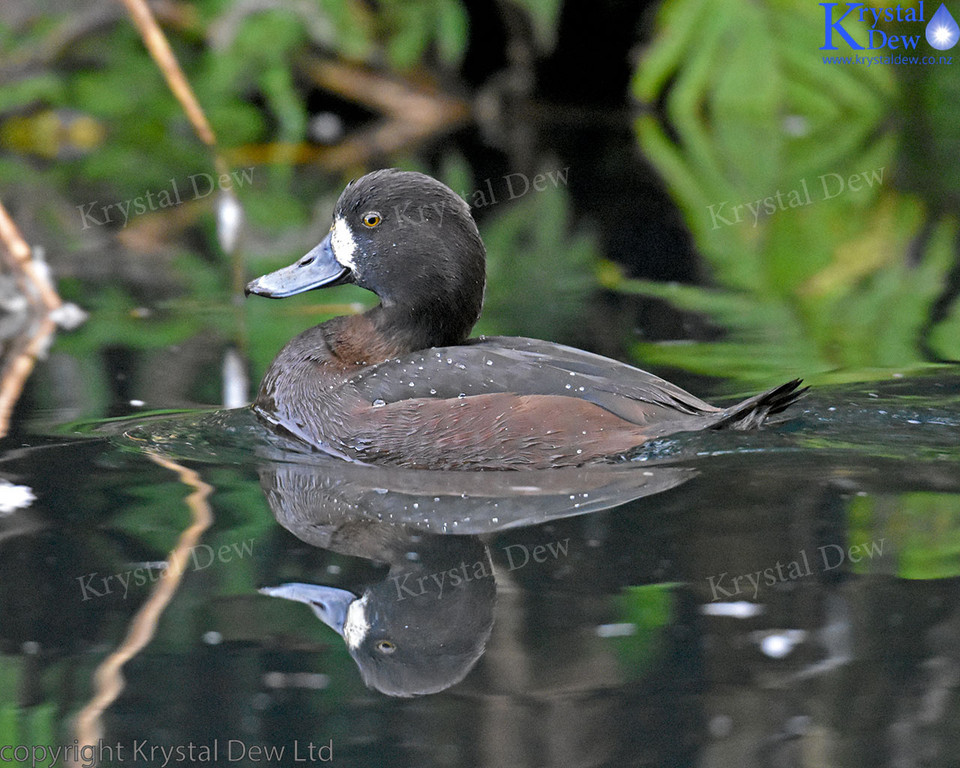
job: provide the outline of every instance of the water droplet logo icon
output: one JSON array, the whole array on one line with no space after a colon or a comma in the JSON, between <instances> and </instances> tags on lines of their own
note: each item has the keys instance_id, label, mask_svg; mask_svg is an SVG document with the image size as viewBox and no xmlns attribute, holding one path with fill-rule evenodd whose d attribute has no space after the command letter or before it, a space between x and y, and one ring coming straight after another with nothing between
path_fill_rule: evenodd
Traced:
<instances>
[{"instance_id":1,"label":"water droplet logo icon","mask_svg":"<svg viewBox=\"0 0 960 768\"><path fill-rule=\"evenodd\" d=\"M927 25L925 34L928 42L932 47L938 50L947 50L955 46L960 38L960 28L957 23L944 4L941 5Z\"/></svg>"}]
</instances>

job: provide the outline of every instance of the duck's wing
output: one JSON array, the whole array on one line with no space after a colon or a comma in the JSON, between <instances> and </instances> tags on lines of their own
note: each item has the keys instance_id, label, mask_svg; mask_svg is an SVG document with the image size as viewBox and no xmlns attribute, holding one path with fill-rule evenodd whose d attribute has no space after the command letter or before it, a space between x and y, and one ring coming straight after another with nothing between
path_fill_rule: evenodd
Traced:
<instances>
[{"instance_id":1,"label":"duck's wing","mask_svg":"<svg viewBox=\"0 0 960 768\"><path fill-rule=\"evenodd\" d=\"M362 462L437 469L491 469L575 466L626 453L650 440L676 433L720 426L749 429L793 402L798 381L787 384L726 409L716 408L656 376L625 364L557 344L521 338L486 338L458 347L434 348L402 356L358 371L337 388L337 419L304 420L304 424L321 423L327 432L303 437L312 444Z\"/></svg>"},{"instance_id":2,"label":"duck's wing","mask_svg":"<svg viewBox=\"0 0 960 768\"><path fill-rule=\"evenodd\" d=\"M367 368L353 376L348 383L358 398L379 406L414 399L461 399L480 395L511 394L525 396L556 396L589 402L633 424L642 425L661 420L699 422L704 416L718 414L721 410L657 376L624 363L555 343L518 337L487 337L474 340L462 346L423 350Z\"/></svg>"}]
</instances>

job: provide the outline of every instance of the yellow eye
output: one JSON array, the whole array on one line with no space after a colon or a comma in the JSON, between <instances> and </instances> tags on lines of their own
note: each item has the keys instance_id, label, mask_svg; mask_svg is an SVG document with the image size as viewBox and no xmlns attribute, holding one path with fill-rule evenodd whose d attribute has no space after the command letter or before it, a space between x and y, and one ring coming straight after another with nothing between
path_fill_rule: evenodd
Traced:
<instances>
[{"instance_id":1,"label":"yellow eye","mask_svg":"<svg viewBox=\"0 0 960 768\"><path fill-rule=\"evenodd\" d=\"M382 219L379 213L372 211L365 214L362 219L362 223L369 228L373 228L377 226L381 223Z\"/></svg>"},{"instance_id":2,"label":"yellow eye","mask_svg":"<svg viewBox=\"0 0 960 768\"><path fill-rule=\"evenodd\" d=\"M387 640L382 640L377 643L376 647L380 652L388 655L393 653L396 649L396 645L392 642Z\"/></svg>"}]
</instances>

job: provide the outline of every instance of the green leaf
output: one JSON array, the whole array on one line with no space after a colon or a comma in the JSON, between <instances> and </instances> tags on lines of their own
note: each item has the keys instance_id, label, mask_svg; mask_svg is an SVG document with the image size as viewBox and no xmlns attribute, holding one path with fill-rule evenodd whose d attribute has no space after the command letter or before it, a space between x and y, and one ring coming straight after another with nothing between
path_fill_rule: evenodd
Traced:
<instances>
[{"instance_id":1,"label":"green leaf","mask_svg":"<svg viewBox=\"0 0 960 768\"><path fill-rule=\"evenodd\" d=\"M436 41L438 52L442 61L449 66L454 66L460 63L466 51L469 31L467 13L458 0L438 0L437 7L437 30Z\"/></svg>"},{"instance_id":2,"label":"green leaf","mask_svg":"<svg viewBox=\"0 0 960 768\"><path fill-rule=\"evenodd\" d=\"M621 664L628 675L634 679L640 679L656 659L662 648L664 630L670 622L673 612L673 591L676 585L669 583L627 587L615 600L618 623L632 626L631 634L613 637L608 640L615 648Z\"/></svg>"}]
</instances>

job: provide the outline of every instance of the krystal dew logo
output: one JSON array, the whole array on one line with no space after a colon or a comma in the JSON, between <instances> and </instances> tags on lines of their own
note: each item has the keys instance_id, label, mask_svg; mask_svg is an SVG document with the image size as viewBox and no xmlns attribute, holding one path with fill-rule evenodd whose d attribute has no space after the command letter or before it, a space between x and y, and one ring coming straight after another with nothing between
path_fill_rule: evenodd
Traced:
<instances>
[{"instance_id":1,"label":"krystal dew logo","mask_svg":"<svg viewBox=\"0 0 960 768\"><path fill-rule=\"evenodd\" d=\"M927 23L923 34L930 46L939 51L949 50L955 46L960 38L960 26L943 3L928 21L925 16L924 0L920 0L918 7L891 6L870 8L864 3L819 3L824 8L825 22L824 43L819 50L838 50L836 43L838 38L855 50L917 50L921 34L904 34L896 35L879 28L880 23ZM844 24L854 20L870 25L865 43L856 39ZM838 7L840 15L836 17Z\"/></svg>"}]
</instances>

